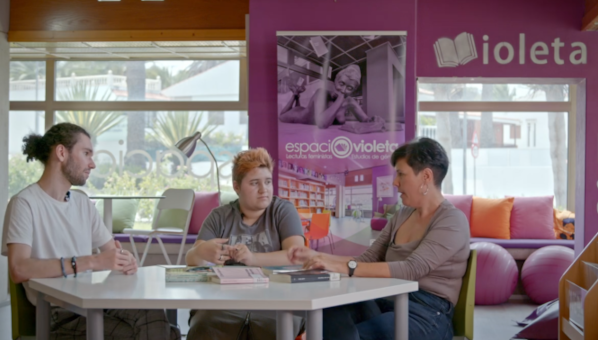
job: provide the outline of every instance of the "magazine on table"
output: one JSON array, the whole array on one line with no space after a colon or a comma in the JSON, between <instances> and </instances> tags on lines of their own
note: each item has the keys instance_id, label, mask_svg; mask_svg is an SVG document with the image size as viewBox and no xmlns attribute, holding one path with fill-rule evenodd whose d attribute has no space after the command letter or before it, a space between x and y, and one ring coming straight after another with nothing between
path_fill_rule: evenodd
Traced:
<instances>
[{"instance_id":1,"label":"magazine on table","mask_svg":"<svg viewBox=\"0 0 598 340\"><path fill-rule=\"evenodd\" d=\"M227 266L223 267L217 267L213 268L215 275L210 278L212 282L223 284L232 284L255 283L265 283L269 282L268 276L264 275L261 268L257 267L235 266Z\"/></svg>"}]
</instances>

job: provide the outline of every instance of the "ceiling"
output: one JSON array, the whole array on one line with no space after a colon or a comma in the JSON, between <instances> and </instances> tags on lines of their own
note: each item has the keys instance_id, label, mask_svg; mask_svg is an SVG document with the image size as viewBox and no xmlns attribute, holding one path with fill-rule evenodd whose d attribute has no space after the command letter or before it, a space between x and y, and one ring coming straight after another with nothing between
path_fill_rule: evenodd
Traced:
<instances>
[{"instance_id":1,"label":"ceiling","mask_svg":"<svg viewBox=\"0 0 598 340\"><path fill-rule=\"evenodd\" d=\"M246 57L246 41L140 41L138 42L10 42L10 49L11 59L119 59L127 60L142 59L237 59Z\"/></svg>"},{"instance_id":2,"label":"ceiling","mask_svg":"<svg viewBox=\"0 0 598 340\"><path fill-rule=\"evenodd\" d=\"M366 57L366 51L387 42L391 44L392 48L399 52L399 60L403 56L405 40L405 36L376 36L372 39L368 39L369 36L320 36L327 46L330 45L330 62L334 72L336 70L351 64L355 64L364 61ZM296 54L316 63L322 66L328 56L327 54L318 57L310 43L311 36L277 36L278 44L288 49L293 50Z\"/></svg>"}]
</instances>

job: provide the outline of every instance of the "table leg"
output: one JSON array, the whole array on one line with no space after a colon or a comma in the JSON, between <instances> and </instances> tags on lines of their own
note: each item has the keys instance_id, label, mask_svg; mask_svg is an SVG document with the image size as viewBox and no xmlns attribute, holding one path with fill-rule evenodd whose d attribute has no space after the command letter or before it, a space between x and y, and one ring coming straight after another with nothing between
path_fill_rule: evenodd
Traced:
<instances>
[{"instance_id":1,"label":"table leg","mask_svg":"<svg viewBox=\"0 0 598 340\"><path fill-rule=\"evenodd\" d=\"M319 310L308 311L307 314L307 325L306 323L307 340L322 340L323 334L323 312L320 308Z\"/></svg>"},{"instance_id":2,"label":"table leg","mask_svg":"<svg viewBox=\"0 0 598 340\"><path fill-rule=\"evenodd\" d=\"M408 324L409 318L409 305L408 294L401 294L396 296L394 300L395 304L395 340L408 340L409 338Z\"/></svg>"},{"instance_id":3,"label":"table leg","mask_svg":"<svg viewBox=\"0 0 598 340\"><path fill-rule=\"evenodd\" d=\"M276 318L276 340L294 340L293 329L293 313L289 311L277 311Z\"/></svg>"},{"instance_id":4,"label":"table leg","mask_svg":"<svg viewBox=\"0 0 598 340\"><path fill-rule=\"evenodd\" d=\"M45 299L45 295L41 293L37 293L36 314L36 340L49 340L50 336L50 313L51 315L50 304Z\"/></svg>"},{"instance_id":5,"label":"table leg","mask_svg":"<svg viewBox=\"0 0 598 340\"><path fill-rule=\"evenodd\" d=\"M170 323L171 324L177 326L178 324L178 310L176 309L167 309L166 311L166 315L168 320Z\"/></svg>"},{"instance_id":6,"label":"table leg","mask_svg":"<svg viewBox=\"0 0 598 340\"><path fill-rule=\"evenodd\" d=\"M102 309L88 309L87 312L86 323L87 321L87 340L104 340L104 314Z\"/></svg>"},{"instance_id":7,"label":"table leg","mask_svg":"<svg viewBox=\"0 0 598 340\"><path fill-rule=\"evenodd\" d=\"M112 198L105 198L104 201L104 211L103 215L104 219L104 222L108 230L111 234L113 233L112 214L112 205L113 201Z\"/></svg>"}]
</instances>

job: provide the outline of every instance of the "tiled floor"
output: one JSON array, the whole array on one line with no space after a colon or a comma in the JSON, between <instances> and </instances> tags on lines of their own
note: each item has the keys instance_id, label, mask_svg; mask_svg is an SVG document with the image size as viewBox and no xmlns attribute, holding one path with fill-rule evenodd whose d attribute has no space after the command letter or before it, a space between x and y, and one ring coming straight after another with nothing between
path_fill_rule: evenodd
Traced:
<instances>
[{"instance_id":1,"label":"tiled floor","mask_svg":"<svg viewBox=\"0 0 598 340\"><path fill-rule=\"evenodd\" d=\"M506 304L495 306L476 306L474 316L474 339L479 340L507 340L514 336L520 329L513 320L522 320L537 307L527 302L517 301L512 301ZM11 324L10 305L0 308L0 340L7 340L11 339ZM189 310L178 310L178 319L179 325L183 334L187 334L189 328L187 322L189 314Z\"/></svg>"}]
</instances>

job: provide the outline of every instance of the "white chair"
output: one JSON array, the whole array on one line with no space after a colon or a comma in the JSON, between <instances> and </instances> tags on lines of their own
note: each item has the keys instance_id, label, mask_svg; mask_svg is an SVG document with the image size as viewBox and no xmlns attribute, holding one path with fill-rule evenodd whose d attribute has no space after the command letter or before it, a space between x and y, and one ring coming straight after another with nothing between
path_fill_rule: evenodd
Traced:
<instances>
[{"instance_id":1,"label":"white chair","mask_svg":"<svg viewBox=\"0 0 598 340\"><path fill-rule=\"evenodd\" d=\"M157 206L157 212L154 217L152 223L152 230L124 229L123 233L129 234L131 245L135 256L141 268L146 258L149 249L152 243L153 238L157 239L162 251L168 265L172 264L160 236L161 235L181 235L182 237L180 248L176 264L180 264L191 218L192 209L194 205L195 195L194 191L190 189L167 189L163 194L164 198L160 200ZM179 209L187 212L186 221L183 229L176 227L164 227L160 228L158 223L164 210ZM140 261L133 237L135 235L143 235L148 236L148 238L142 258Z\"/></svg>"}]
</instances>

